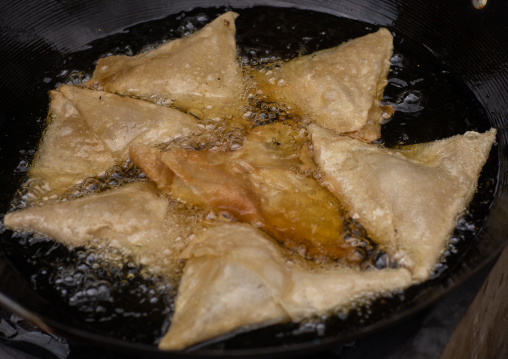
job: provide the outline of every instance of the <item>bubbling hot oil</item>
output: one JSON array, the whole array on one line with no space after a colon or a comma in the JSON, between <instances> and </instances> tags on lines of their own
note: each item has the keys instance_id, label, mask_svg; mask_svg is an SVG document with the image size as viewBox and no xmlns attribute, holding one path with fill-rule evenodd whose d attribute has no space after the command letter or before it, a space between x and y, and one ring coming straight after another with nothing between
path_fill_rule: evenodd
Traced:
<instances>
[{"instance_id":1,"label":"bubbling hot oil","mask_svg":"<svg viewBox=\"0 0 508 359\"><path fill-rule=\"evenodd\" d=\"M174 303L176 281L155 276L120 251L107 249L100 243L71 250L64 246L39 236L17 233L14 241L2 234L2 242L12 260L41 295L63 305L71 315L83 321L87 327L130 341L153 343L167 330ZM390 146L428 141L472 130L485 131L489 124L476 99L422 47L396 34L394 54L384 101L398 110L390 122L383 125L381 143ZM242 65L249 69L288 59L298 55L334 46L346 40L371 32L376 29L365 23L309 11L260 7L240 10L237 22L237 40ZM90 49L70 56L66 61L67 70L59 70L43 79L46 88L57 87L59 83L79 84L89 79L94 61L107 54L134 54L151 48L172 38L180 37L201 27L226 9L198 9L132 28L127 31L93 43ZM244 349L259 344L266 346L297 343L327 334L335 334L389 315L391 308L412 298L395 295L378 299L373 298L370 306L355 304L347 311L298 323L277 326L240 335L221 343L208 346L213 349ZM278 121L291 121L291 115L284 106L270 102L253 92L240 119L201 119L201 113L189 109L189 113L200 120L204 132L200 136L184 138L160 146L164 150L179 147L195 150L236 150L242 147L245 135L250 128ZM129 162L111 169L101 176L89 178L60 197L45 197L42 184L28 181L22 186L13 202L13 208L23 208L36 201L66 201L104 191L134 181L146 181L145 175ZM479 229L485 217L495 189L496 159L491 157L479 182L479 191L471 206L471 211L460 219L447 255L438 266L437 275L463 251ZM383 251L372 246L358 222L350 221L343 238L365 252L364 268L383 268L397 265ZM202 214L206 221L233 221L227 213L210 211ZM30 154L19 166L25 173ZM310 170L303 175L319 175ZM194 215L196 209L188 209Z\"/></svg>"},{"instance_id":2,"label":"bubbling hot oil","mask_svg":"<svg viewBox=\"0 0 508 359\"><path fill-rule=\"evenodd\" d=\"M29 254L31 261L39 267L30 277L36 289L65 303L76 316L90 325L98 325L103 331L112 331L124 339L146 341L146 335L139 338L135 332L138 321L160 314L159 328L165 328L172 313L181 267L177 269L171 278L162 278L151 273L150 268L138 265L129 255L98 240L88 245L71 250L46 238L18 233L14 236L20 239L28 254L36 247L35 253ZM180 138L159 146L163 151L169 151L173 148L185 148L189 150L234 151L241 148L249 129L279 121L293 126L297 125L290 113L281 105L265 101L263 97L251 96L243 119L237 123L231 119L215 119L201 120L202 134ZM20 189L12 204L15 209L22 209L38 203L53 203L72 200L110 190L135 181L147 182L143 173L129 160L97 176L88 178L59 196L46 196L42 183L28 179ZM364 260L362 266L366 269L373 266L381 268L387 264L375 258L379 255L359 224L349 218L343 237L345 242L353 246ZM230 222L235 220L230 214L214 210L204 211L169 199L171 210L177 211L184 217L199 217L207 223ZM65 256L55 257L39 257L40 247L50 246L43 252L66 252ZM127 318L132 325L115 328L117 322ZM303 175L318 175L315 171L306 171ZM162 333L154 330L155 338ZM299 151L302 147L294 147L295 152ZM137 303L135 309L131 307L133 302ZM301 141L300 146L305 144L309 141ZM292 141L281 139L283 143Z\"/></svg>"}]
</instances>

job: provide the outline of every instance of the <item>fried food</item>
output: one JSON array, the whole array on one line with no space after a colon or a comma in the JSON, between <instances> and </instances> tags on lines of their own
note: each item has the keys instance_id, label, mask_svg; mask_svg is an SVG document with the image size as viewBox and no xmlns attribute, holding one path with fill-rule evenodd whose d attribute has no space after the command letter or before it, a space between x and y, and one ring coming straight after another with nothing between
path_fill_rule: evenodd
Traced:
<instances>
[{"instance_id":1,"label":"fried food","mask_svg":"<svg viewBox=\"0 0 508 359\"><path fill-rule=\"evenodd\" d=\"M368 142L378 139L381 131L382 109L379 103L386 85L393 48L393 41L391 33L387 29L383 28L378 31L349 41L333 48L319 51L283 63L279 66L263 70L258 74L253 74L268 97L279 103L286 104L296 113L310 121L339 134L348 134Z\"/></svg>"},{"instance_id":2,"label":"fried food","mask_svg":"<svg viewBox=\"0 0 508 359\"><path fill-rule=\"evenodd\" d=\"M483 134L472 132L435 142L390 149L364 143L379 139L382 121L394 108L380 106L393 51L392 36L386 28L344 44L262 69L254 69L245 77L238 63L235 39L235 13L229 11L194 33L135 56L112 56L100 59L87 88L63 85L51 92L50 122L28 175L41 182L55 194L130 158L154 183L133 183L81 198L48 204L28 203L33 207L6 214L3 222L8 229L41 233L69 246L96 245L117 248L154 273L178 279L177 267L185 261L172 324L158 348L176 350L254 328L326 314L401 290L428 279L455 225L473 195L480 172L496 136L495 129ZM258 99L276 102L270 115L250 123L242 117L244 109L264 109ZM390 257L388 268L378 269L365 259L374 249ZM346 240L350 216L368 231ZM237 141L237 131L245 135L243 145L227 146L216 145L228 141L228 130ZM201 130L210 127L209 139L219 140L202 146ZM186 147L173 139L189 137ZM355 239L367 248L362 252L353 243ZM217 212L228 225L213 219Z\"/></svg>"},{"instance_id":3,"label":"fried food","mask_svg":"<svg viewBox=\"0 0 508 359\"><path fill-rule=\"evenodd\" d=\"M160 104L173 106L184 111L197 110L205 117L221 116L231 111L235 112L240 109L244 92L244 78L237 59L235 18L239 15L233 12L226 12L201 29L183 38L172 40L150 51L133 56L122 55L105 57L99 60L91 80L87 82L88 86L119 94L137 97Z\"/></svg>"},{"instance_id":4,"label":"fried food","mask_svg":"<svg viewBox=\"0 0 508 359\"><path fill-rule=\"evenodd\" d=\"M341 207L333 195L311 176L305 176L296 172L298 165L302 163L294 147L291 155L288 147L297 146L286 136L280 135L291 130L289 126L280 123L257 128L252 134L247 136L245 145L242 149L230 152L194 151L179 149L163 152L144 146L131 146L131 159L137 165L163 190L170 192L173 197L190 204L226 211L238 220L248 222L270 234L290 248L310 257L329 257L349 262L359 262L362 258L352 246L344 242L343 233L344 214Z\"/></svg>"},{"instance_id":5,"label":"fried food","mask_svg":"<svg viewBox=\"0 0 508 359\"><path fill-rule=\"evenodd\" d=\"M406 288L411 284L411 275L405 268L364 271L338 266L309 268L291 262L271 240L258 230L245 224L224 224L201 232L181 255L187 259L179 290L172 325L159 344L160 349L177 350L211 339L277 323L300 320L311 315L320 315L382 293L389 293Z\"/></svg>"},{"instance_id":6,"label":"fried food","mask_svg":"<svg viewBox=\"0 0 508 359\"><path fill-rule=\"evenodd\" d=\"M59 242L73 247L89 245L93 242L117 248L131 256L139 263L148 266L151 272L168 276L173 275L177 264L178 255L188 242L189 236L200 227L200 216L194 217L188 213L176 211L165 197L159 195L152 184L136 182L115 189L65 202L29 208L6 214L4 220L5 227L14 230L34 232L45 235Z\"/></svg>"},{"instance_id":7,"label":"fried food","mask_svg":"<svg viewBox=\"0 0 508 359\"><path fill-rule=\"evenodd\" d=\"M50 105L49 124L29 172L30 178L42 180L51 192L61 192L87 178L102 173L115 164L120 164L128 159L128 149L130 144L139 143L154 145L169 142L177 138L190 135L201 131L196 119L177 110L126 97L120 96L102 91L97 91L75 86L61 85L59 89L50 92L51 101Z\"/></svg>"},{"instance_id":8,"label":"fried food","mask_svg":"<svg viewBox=\"0 0 508 359\"><path fill-rule=\"evenodd\" d=\"M458 216L464 212L475 191L480 172L488 157L491 147L495 141L496 130L492 129L484 133L470 132L434 142L405 146L396 150L384 148L339 135L315 125L310 125L309 130L314 147L315 160L323 172L325 185L349 210L351 215L363 225L372 240L381 245L398 258L399 263L412 271L414 280L419 282L427 279L432 272L458 220Z\"/></svg>"}]
</instances>

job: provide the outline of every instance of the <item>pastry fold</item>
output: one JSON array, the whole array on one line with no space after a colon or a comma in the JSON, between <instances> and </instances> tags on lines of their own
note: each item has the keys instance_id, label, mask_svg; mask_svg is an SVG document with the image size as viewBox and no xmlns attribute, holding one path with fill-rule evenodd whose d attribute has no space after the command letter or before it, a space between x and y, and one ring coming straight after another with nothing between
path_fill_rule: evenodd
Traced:
<instances>
[{"instance_id":1,"label":"pastry fold","mask_svg":"<svg viewBox=\"0 0 508 359\"><path fill-rule=\"evenodd\" d=\"M207 117L234 112L239 109L244 93L244 79L237 58L235 18L239 15L233 12L226 12L201 29L183 38L172 40L150 51L133 56L120 55L107 57L100 59L91 79L86 85L124 95L133 96L164 105L171 105L184 111L199 110Z\"/></svg>"},{"instance_id":2,"label":"pastry fold","mask_svg":"<svg viewBox=\"0 0 508 359\"><path fill-rule=\"evenodd\" d=\"M71 246L85 246L94 243L98 245L114 247L133 257L139 263L147 266L152 273L173 276L179 254L188 241L190 235L198 229L202 228L199 219L174 210L166 198L159 195L152 184L136 182L97 194L68 201L29 208L6 214L4 220L5 227L12 230L27 231L45 235L61 243Z\"/></svg>"},{"instance_id":3,"label":"pastry fold","mask_svg":"<svg viewBox=\"0 0 508 359\"><path fill-rule=\"evenodd\" d=\"M346 133L370 143L380 137L382 110L380 103L387 80L393 48L393 39L391 33L384 27L376 32L351 40L333 48L319 51L293 59L278 66L263 70L255 76L268 97L277 102L287 105L297 114L314 123L340 134Z\"/></svg>"},{"instance_id":4,"label":"pastry fold","mask_svg":"<svg viewBox=\"0 0 508 359\"><path fill-rule=\"evenodd\" d=\"M464 212L476 189L478 178L496 137L496 130L492 129L482 134L473 131L434 142L404 146L395 150L365 143L345 136L341 136L315 125L310 125L309 130L314 148L315 160L324 174L323 181L330 191L348 208L350 215L361 223L373 241L383 246L397 258L400 263L412 271L414 280L419 282L428 278L442 253L460 215Z\"/></svg>"},{"instance_id":5,"label":"pastry fold","mask_svg":"<svg viewBox=\"0 0 508 359\"><path fill-rule=\"evenodd\" d=\"M174 316L169 330L159 343L159 349L178 350L205 341L272 324L290 321L299 321L306 317L328 313L339 307L347 310L350 304L406 288L411 284L411 275L405 268L363 271L339 266L321 267L302 266L289 260L277 245L271 241L260 231L249 225L236 223L223 225L200 232L181 256L187 259L177 297Z\"/></svg>"},{"instance_id":6,"label":"pastry fold","mask_svg":"<svg viewBox=\"0 0 508 359\"><path fill-rule=\"evenodd\" d=\"M135 143L154 145L169 142L177 138L202 131L196 119L177 110L134 99L105 92L92 90L75 86L63 85L49 93L51 98L47 128L28 174L31 178L41 180L51 192L60 192L80 182L86 178L100 174L115 164L120 164L128 159L128 147Z\"/></svg>"}]
</instances>

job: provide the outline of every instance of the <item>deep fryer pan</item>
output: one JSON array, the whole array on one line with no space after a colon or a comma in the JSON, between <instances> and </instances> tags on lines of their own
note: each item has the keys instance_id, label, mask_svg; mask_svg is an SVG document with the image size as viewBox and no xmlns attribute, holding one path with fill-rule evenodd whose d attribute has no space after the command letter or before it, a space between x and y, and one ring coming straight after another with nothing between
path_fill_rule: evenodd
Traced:
<instances>
[{"instance_id":1,"label":"deep fryer pan","mask_svg":"<svg viewBox=\"0 0 508 359\"><path fill-rule=\"evenodd\" d=\"M359 20L378 26L386 26L391 30L419 43L455 74L478 100L490 125L498 128L498 143L494 160L498 163L497 186L489 215L482 228L460 260L443 275L408 293L406 300L395 303L389 315L367 325L356 327L352 331L327 334L318 340L303 340L298 343L245 350L198 350L188 353L160 353L152 346L127 342L82 329L78 321L66 315L50 301L35 293L27 281L0 250L0 302L7 308L27 317L42 327L56 331L76 342L111 346L124 351L141 353L164 357L179 356L257 355L268 353L275 357L320 350L345 340L367 335L375 335L375 331L399 321L406 320L454 288L496 257L508 240L507 126L508 116L508 3L490 0L484 9L477 10L466 0L452 0L437 3L421 0L343 0L251 1L161 0L128 2L92 0L86 2L66 0L39 1L35 0L20 0L15 2L0 0L0 213L5 213L19 183L13 182L13 172L23 172L21 160L27 151L35 148L42 130L47 103L47 90L44 86L44 75L63 65L62 61L71 53L84 50L93 41L125 30L133 25L199 7L205 8L225 5L240 9L260 5L306 9Z\"/></svg>"}]
</instances>

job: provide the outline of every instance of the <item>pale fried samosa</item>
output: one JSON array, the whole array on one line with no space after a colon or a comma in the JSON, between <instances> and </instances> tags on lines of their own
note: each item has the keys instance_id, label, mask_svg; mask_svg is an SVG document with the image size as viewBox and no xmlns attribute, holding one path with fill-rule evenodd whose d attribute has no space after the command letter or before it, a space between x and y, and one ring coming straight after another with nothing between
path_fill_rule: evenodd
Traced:
<instances>
[{"instance_id":1,"label":"pale fried samosa","mask_svg":"<svg viewBox=\"0 0 508 359\"><path fill-rule=\"evenodd\" d=\"M115 164L115 159L105 145L86 123L71 101L64 96L58 91L50 91L49 122L28 174L33 179L40 180L49 191L58 191L71 187L86 178L102 172Z\"/></svg>"},{"instance_id":2,"label":"pale fried samosa","mask_svg":"<svg viewBox=\"0 0 508 359\"><path fill-rule=\"evenodd\" d=\"M61 243L72 246L80 246L89 244L96 240L98 244L106 244L115 247L132 256L138 263L148 265L153 273L171 275L175 267L176 259L188 238L196 228L200 228L199 219L172 210L167 199L159 196L153 184L136 182L98 194L63 202L37 207L33 207L6 214L4 220L5 227L14 230L33 232L45 235Z\"/></svg>"},{"instance_id":3,"label":"pale fried samosa","mask_svg":"<svg viewBox=\"0 0 508 359\"><path fill-rule=\"evenodd\" d=\"M490 149L495 140L497 130L493 129L483 134L472 132L429 143L410 145L394 150L364 143L354 139L339 135L315 125L311 125L309 129L313 143L316 162L324 173L324 182L327 186L349 210L351 215L363 225L372 240L383 245L400 259L400 263L411 270L415 281L422 281L428 278L442 253L460 214L464 212L475 191L480 172L488 157Z\"/></svg>"},{"instance_id":4,"label":"pale fried samosa","mask_svg":"<svg viewBox=\"0 0 508 359\"><path fill-rule=\"evenodd\" d=\"M299 174L296 170L300 161L297 150L287 150L295 144L279 134L289 131L286 125L279 123L258 128L247 137L245 146L241 150L225 152L201 151L190 151L183 149L175 149L168 152L162 152L147 146L131 146L131 159L137 165L163 190L170 192L173 197L188 203L226 211L239 220L249 222L261 228L289 247L310 257L326 256L352 262L362 260L357 251L343 240L344 216L341 208L334 196L313 177Z\"/></svg>"},{"instance_id":5,"label":"pale fried samosa","mask_svg":"<svg viewBox=\"0 0 508 359\"><path fill-rule=\"evenodd\" d=\"M260 231L248 225L236 223L219 226L200 232L181 255L187 259L176 302L175 313L169 330L159 343L159 349L182 349L194 344L229 334L291 320L299 321L308 316L324 314L339 308L346 310L350 304L408 287L411 283L411 275L405 268L363 271L335 266L325 269L321 267L306 268L288 260L277 245L273 243Z\"/></svg>"},{"instance_id":6,"label":"pale fried samosa","mask_svg":"<svg viewBox=\"0 0 508 359\"><path fill-rule=\"evenodd\" d=\"M237 53L235 37L235 19L239 15L231 11L220 16L200 30L183 38L170 41L153 50L133 56L120 55L107 57L100 59L91 79L86 85L125 95L134 96L160 104L171 105L186 111L196 109L206 114L220 115L233 109L239 110L244 90L243 75L237 60Z\"/></svg>"},{"instance_id":7,"label":"pale fried samosa","mask_svg":"<svg viewBox=\"0 0 508 359\"><path fill-rule=\"evenodd\" d=\"M127 159L129 145L136 143L151 145L156 145L169 142L177 138L201 132L197 120L193 117L175 109L160 106L144 101L117 95L102 91L96 91L84 88L73 86L62 85L59 90L65 97L69 99L93 132L100 138L117 161L123 161Z\"/></svg>"},{"instance_id":8,"label":"pale fried samosa","mask_svg":"<svg viewBox=\"0 0 508 359\"><path fill-rule=\"evenodd\" d=\"M128 146L133 143L141 143L154 145L170 141L176 138L199 132L198 120L177 110L130 98L74 86L62 85L58 90L50 92L51 99L49 115L49 124L29 172L30 177L42 180L53 191L64 190L88 177L100 174L116 163L120 163L128 159Z\"/></svg>"},{"instance_id":9,"label":"pale fried samosa","mask_svg":"<svg viewBox=\"0 0 508 359\"><path fill-rule=\"evenodd\" d=\"M368 142L378 139L380 135L380 122L382 118L382 109L379 103L386 85L393 48L392 34L386 29L382 28L377 32L351 40L336 47L320 51L293 59L278 66L263 70L254 77L259 81L267 96L277 102L285 104L298 114L307 119L337 133L347 133Z\"/></svg>"}]
</instances>

